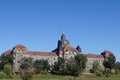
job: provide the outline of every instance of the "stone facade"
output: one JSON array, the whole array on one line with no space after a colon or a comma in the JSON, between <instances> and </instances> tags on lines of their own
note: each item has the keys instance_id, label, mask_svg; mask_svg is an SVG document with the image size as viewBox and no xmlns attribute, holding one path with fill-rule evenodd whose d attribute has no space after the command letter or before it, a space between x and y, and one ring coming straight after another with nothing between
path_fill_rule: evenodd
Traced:
<instances>
[{"instance_id":1,"label":"stone facade","mask_svg":"<svg viewBox=\"0 0 120 80\"><path fill-rule=\"evenodd\" d=\"M62 39L58 40L58 45L56 49L51 52L46 52L32 51L28 51L28 49L24 46L20 44L15 46L12 50L9 50L4 53L4 55L8 55L11 51L13 54L13 69L16 73L19 69L19 67L20 63L18 63L21 59L25 57L29 58L29 57L33 58L33 61L38 60L36 59L43 60L41 59L47 60L48 60L48 61L50 65L54 65L55 62L59 60L57 59L60 58L64 57L66 59L74 58L75 55L79 54L83 54L81 49L78 45L76 48L74 48L72 47L69 42L66 38L65 34L63 33L62 32L61 38ZM89 71L91 68L92 70L93 64L94 62L98 62L103 69L104 69L103 64L103 60L111 54L111 52L109 51L105 51L100 54L94 54L88 53L90 54L85 54L83 55L87 56L87 58L86 69L84 70Z\"/></svg>"},{"instance_id":2,"label":"stone facade","mask_svg":"<svg viewBox=\"0 0 120 80\"><path fill-rule=\"evenodd\" d=\"M54 65L54 62L56 62L58 58L56 54L54 52L50 53L52 52L42 52L32 51L28 51L26 48L27 47L22 46L24 45L17 45L13 48L12 52L13 50L13 59L14 57L13 62L13 69L16 73L19 69L20 64L19 61L23 58L29 58L30 57L34 60L32 61L39 60L48 60L48 61L50 65ZM21 46L21 47L22 48L17 48L20 47ZM25 48L26 49L22 49L23 48Z\"/></svg>"}]
</instances>

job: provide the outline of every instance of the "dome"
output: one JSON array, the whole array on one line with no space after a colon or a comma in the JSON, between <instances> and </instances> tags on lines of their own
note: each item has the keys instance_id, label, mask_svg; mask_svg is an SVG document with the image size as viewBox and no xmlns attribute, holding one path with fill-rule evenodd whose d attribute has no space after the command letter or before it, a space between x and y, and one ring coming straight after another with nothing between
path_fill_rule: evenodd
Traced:
<instances>
[{"instance_id":1,"label":"dome","mask_svg":"<svg viewBox=\"0 0 120 80\"><path fill-rule=\"evenodd\" d=\"M13 49L14 50L20 50L27 51L27 48L21 44L16 45Z\"/></svg>"},{"instance_id":2,"label":"dome","mask_svg":"<svg viewBox=\"0 0 120 80\"><path fill-rule=\"evenodd\" d=\"M102 52L101 55L107 55L112 54L112 52L108 50L106 50Z\"/></svg>"}]
</instances>

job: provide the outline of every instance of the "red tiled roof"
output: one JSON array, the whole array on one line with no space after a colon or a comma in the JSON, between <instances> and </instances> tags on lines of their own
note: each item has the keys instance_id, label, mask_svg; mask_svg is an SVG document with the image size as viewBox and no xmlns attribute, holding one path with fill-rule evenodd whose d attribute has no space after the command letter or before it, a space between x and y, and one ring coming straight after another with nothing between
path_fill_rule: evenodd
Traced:
<instances>
[{"instance_id":1,"label":"red tiled roof","mask_svg":"<svg viewBox=\"0 0 120 80\"><path fill-rule=\"evenodd\" d=\"M50 52L38 52L36 53L42 56L49 56Z\"/></svg>"},{"instance_id":2,"label":"red tiled roof","mask_svg":"<svg viewBox=\"0 0 120 80\"><path fill-rule=\"evenodd\" d=\"M50 54L50 52L40 52L34 51L30 51L28 52L27 53L27 54L34 55L38 55L45 56L49 56ZM54 52L51 53L53 54L51 55L56 56L56 53Z\"/></svg>"},{"instance_id":3,"label":"red tiled roof","mask_svg":"<svg viewBox=\"0 0 120 80\"><path fill-rule=\"evenodd\" d=\"M4 52L3 55L5 56L10 54L11 52L11 50L8 50Z\"/></svg>"},{"instance_id":4,"label":"red tiled roof","mask_svg":"<svg viewBox=\"0 0 120 80\"><path fill-rule=\"evenodd\" d=\"M102 55L94 54L88 53L90 54L86 54L87 57L92 58L103 58L103 56Z\"/></svg>"},{"instance_id":5,"label":"red tiled roof","mask_svg":"<svg viewBox=\"0 0 120 80\"><path fill-rule=\"evenodd\" d=\"M52 52L52 56L57 56L56 52Z\"/></svg>"},{"instance_id":6,"label":"red tiled roof","mask_svg":"<svg viewBox=\"0 0 120 80\"><path fill-rule=\"evenodd\" d=\"M108 55L113 53L108 50L106 50L102 52L101 55Z\"/></svg>"},{"instance_id":7,"label":"red tiled roof","mask_svg":"<svg viewBox=\"0 0 120 80\"><path fill-rule=\"evenodd\" d=\"M66 44L63 48L64 52L66 50L77 50L68 44Z\"/></svg>"},{"instance_id":8,"label":"red tiled roof","mask_svg":"<svg viewBox=\"0 0 120 80\"><path fill-rule=\"evenodd\" d=\"M26 52L26 54L34 55L35 53L35 51L30 51Z\"/></svg>"},{"instance_id":9,"label":"red tiled roof","mask_svg":"<svg viewBox=\"0 0 120 80\"><path fill-rule=\"evenodd\" d=\"M22 50L27 51L27 48L24 46L20 44L17 45L12 49L17 50Z\"/></svg>"}]
</instances>

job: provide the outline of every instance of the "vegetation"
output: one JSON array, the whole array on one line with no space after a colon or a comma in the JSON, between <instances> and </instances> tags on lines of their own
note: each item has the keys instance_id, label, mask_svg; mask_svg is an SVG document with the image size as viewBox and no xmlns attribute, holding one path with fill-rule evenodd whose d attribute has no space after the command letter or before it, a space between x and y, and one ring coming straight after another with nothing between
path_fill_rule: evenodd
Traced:
<instances>
[{"instance_id":1,"label":"vegetation","mask_svg":"<svg viewBox=\"0 0 120 80\"><path fill-rule=\"evenodd\" d=\"M79 73L80 75L86 66L86 62L87 60L86 56L82 55L83 54L79 54L74 57L76 58L72 58L68 60L67 60L63 58L59 58L58 62L56 62L53 68L52 73L57 74L66 75L79 76Z\"/></svg>"},{"instance_id":2,"label":"vegetation","mask_svg":"<svg viewBox=\"0 0 120 80\"><path fill-rule=\"evenodd\" d=\"M85 67L86 67L86 65L87 57L82 54L79 54L75 56L76 65L74 66L77 68L76 72L78 73L74 74L77 76L83 72Z\"/></svg>"},{"instance_id":3,"label":"vegetation","mask_svg":"<svg viewBox=\"0 0 120 80\"><path fill-rule=\"evenodd\" d=\"M29 68L30 69L25 70L21 70L20 72L20 76L22 80L32 80L33 74L34 76L34 71L33 70Z\"/></svg>"},{"instance_id":4,"label":"vegetation","mask_svg":"<svg viewBox=\"0 0 120 80\"><path fill-rule=\"evenodd\" d=\"M104 60L103 64L105 68L109 68L110 70L113 69L114 69L116 60L115 56L112 54L110 54L108 58L107 56L107 59Z\"/></svg>"},{"instance_id":5,"label":"vegetation","mask_svg":"<svg viewBox=\"0 0 120 80\"><path fill-rule=\"evenodd\" d=\"M8 76L12 77L13 70L12 69L11 65L7 64L4 66L3 72L7 74Z\"/></svg>"},{"instance_id":6,"label":"vegetation","mask_svg":"<svg viewBox=\"0 0 120 80\"><path fill-rule=\"evenodd\" d=\"M0 64L0 70L4 70L3 69L6 64L10 64L12 67L13 63L13 54L11 53L8 55L6 55L2 54L1 56L1 60L2 62Z\"/></svg>"},{"instance_id":7,"label":"vegetation","mask_svg":"<svg viewBox=\"0 0 120 80\"><path fill-rule=\"evenodd\" d=\"M1 73L0 71L0 79L3 79L7 77L7 74L2 71Z\"/></svg>"},{"instance_id":8,"label":"vegetation","mask_svg":"<svg viewBox=\"0 0 120 80\"><path fill-rule=\"evenodd\" d=\"M47 60L37 60L33 62L33 60L30 56L29 58L23 58L18 62L21 64L20 67L20 76L22 79L23 80L32 80L32 78L35 72L36 73L38 73L36 74L43 72L41 73L47 72L47 71L49 68L49 64Z\"/></svg>"},{"instance_id":9,"label":"vegetation","mask_svg":"<svg viewBox=\"0 0 120 80\"><path fill-rule=\"evenodd\" d=\"M48 61L46 60L36 60L33 64L33 68L35 69L35 73L38 73L36 74L41 73L43 73L41 72L46 73L47 72L50 66L49 65Z\"/></svg>"},{"instance_id":10,"label":"vegetation","mask_svg":"<svg viewBox=\"0 0 120 80\"><path fill-rule=\"evenodd\" d=\"M120 71L120 62L116 62L115 65L115 74L118 74Z\"/></svg>"},{"instance_id":11,"label":"vegetation","mask_svg":"<svg viewBox=\"0 0 120 80\"><path fill-rule=\"evenodd\" d=\"M92 69L90 69L91 74L92 73L95 73L98 69L100 65L99 64L98 62L94 62L93 65Z\"/></svg>"},{"instance_id":12,"label":"vegetation","mask_svg":"<svg viewBox=\"0 0 120 80\"><path fill-rule=\"evenodd\" d=\"M93 64L93 68L91 69L90 70L91 73L96 74L96 76L102 76L103 74L103 70L99 63L98 62L94 62Z\"/></svg>"},{"instance_id":13,"label":"vegetation","mask_svg":"<svg viewBox=\"0 0 120 80\"><path fill-rule=\"evenodd\" d=\"M20 65L20 69L24 69L25 70L29 68L32 68L33 66L33 60L30 56L29 58L23 58L18 62L22 65Z\"/></svg>"},{"instance_id":14,"label":"vegetation","mask_svg":"<svg viewBox=\"0 0 120 80\"><path fill-rule=\"evenodd\" d=\"M104 75L105 73L106 77L108 77L112 75L113 74L112 69L116 68L115 67L116 58L115 57L113 54L109 54L109 56L104 60L103 64L105 68Z\"/></svg>"},{"instance_id":15,"label":"vegetation","mask_svg":"<svg viewBox=\"0 0 120 80\"><path fill-rule=\"evenodd\" d=\"M3 72L2 70L0 73L0 79L5 78L14 78L15 77L15 73L14 75L11 65L7 64L4 66Z\"/></svg>"},{"instance_id":16,"label":"vegetation","mask_svg":"<svg viewBox=\"0 0 120 80\"><path fill-rule=\"evenodd\" d=\"M32 68L33 68L33 60L30 56L29 58L23 58L18 62L21 64L20 67L20 76L22 80L32 80L32 78L34 74L33 75L34 72Z\"/></svg>"},{"instance_id":17,"label":"vegetation","mask_svg":"<svg viewBox=\"0 0 120 80\"><path fill-rule=\"evenodd\" d=\"M116 62L116 59L114 55L112 54L108 55L110 56L108 57L104 60L103 64L105 67L105 71L103 71L99 64L96 61L93 65L93 67L90 71L96 75L93 75L93 74L88 77L88 75L83 75L82 73L83 72L85 67L86 67L86 63L87 59L86 56L82 55L83 54L79 54L74 57L75 58L70 58L69 60L64 58L63 56L63 58L59 58L59 60L54 64L56 65L52 66L53 68L51 72L51 73L56 74L57 74L57 75L45 74L50 78L45 78L43 76L46 76L42 74L45 73L47 73L50 68L49 64L47 60L37 60L33 62L33 59L31 58L23 58L18 62L21 64L20 67L20 76L16 78L19 80L20 80L19 77L23 80L38 80L42 78L40 77L43 77L43 79L41 80L46 80L51 79L51 80L55 79L60 80L64 79L69 80L80 80L78 79L84 80L98 80L104 78L105 78L105 80L106 80L108 79L101 75L103 75L104 72L104 75L108 77L113 76L113 77L116 76L111 74L113 74L112 70L114 69L115 73L119 75L120 69L120 62ZM13 78L14 76L14 72L13 74L12 69L13 59L12 54L4 56L2 55L0 59L3 61L0 64L0 68L1 70L0 75L0 79L7 78ZM73 75L68 77L70 77L70 79L64 77L69 75ZM98 76L102 76L101 78L96 77ZM81 77L78 77L81 73ZM64 75L65 76L60 76L60 75ZM91 77L95 77L93 79ZM116 78L113 80L117 80ZM90 78L92 79L87 79ZM37 74L34 74L35 73ZM75 77L72 77L73 76Z\"/></svg>"},{"instance_id":18,"label":"vegetation","mask_svg":"<svg viewBox=\"0 0 120 80\"><path fill-rule=\"evenodd\" d=\"M110 77L106 77L104 76L98 77L95 75L87 74L83 74L79 77L69 76L63 76L57 75L45 74L47 75L43 74L38 74L33 76L32 80L119 80L120 78L120 74L114 75L113 75L109 78ZM21 77L20 79L19 74L16 79L11 79L5 78L5 80L21 80Z\"/></svg>"}]
</instances>

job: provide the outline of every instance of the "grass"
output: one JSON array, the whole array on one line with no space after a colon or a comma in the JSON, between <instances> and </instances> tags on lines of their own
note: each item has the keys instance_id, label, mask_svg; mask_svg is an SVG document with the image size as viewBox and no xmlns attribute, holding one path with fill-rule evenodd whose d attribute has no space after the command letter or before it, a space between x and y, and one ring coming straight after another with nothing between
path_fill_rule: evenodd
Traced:
<instances>
[{"instance_id":1,"label":"grass","mask_svg":"<svg viewBox=\"0 0 120 80\"><path fill-rule=\"evenodd\" d=\"M94 75L88 75L84 74L78 77L68 76L61 76L49 74L45 75L41 74L37 75L35 75L33 76L33 80L120 80L120 74L111 76L112 77L108 77L102 76L103 77L98 77ZM21 80L20 77L18 77L18 75L16 79L2 79L5 80Z\"/></svg>"}]
</instances>

